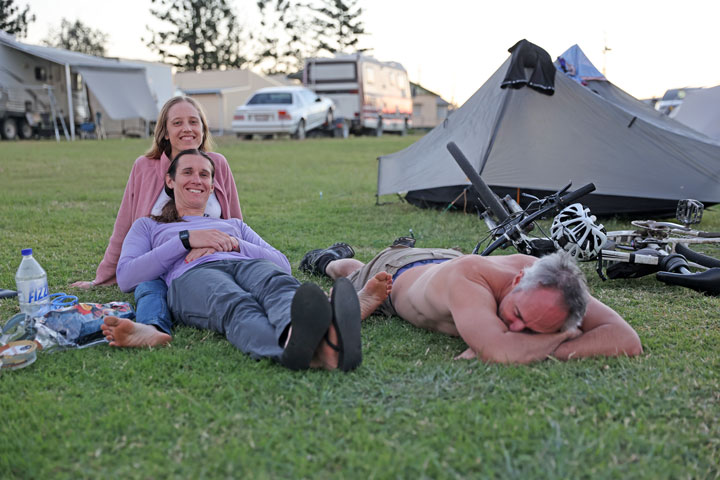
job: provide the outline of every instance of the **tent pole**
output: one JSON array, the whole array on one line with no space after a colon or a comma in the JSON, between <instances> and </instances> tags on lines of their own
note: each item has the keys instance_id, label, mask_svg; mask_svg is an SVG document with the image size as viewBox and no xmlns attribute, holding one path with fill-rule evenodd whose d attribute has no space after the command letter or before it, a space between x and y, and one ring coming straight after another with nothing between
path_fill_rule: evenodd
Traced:
<instances>
[{"instance_id":1,"label":"tent pole","mask_svg":"<svg viewBox=\"0 0 720 480\"><path fill-rule=\"evenodd\" d=\"M499 129L503 119L512 89L506 89L506 93L503 99L502 104L493 128L487 148L480 163L480 167L478 173L481 175L494 145L495 140Z\"/></svg>"},{"instance_id":2,"label":"tent pole","mask_svg":"<svg viewBox=\"0 0 720 480\"><path fill-rule=\"evenodd\" d=\"M66 89L68 100L69 120L71 136L71 140L74 141L75 139L75 130L74 113L74 109L72 95L71 75L70 70L70 66L67 62L65 65L66 85Z\"/></svg>"}]
</instances>

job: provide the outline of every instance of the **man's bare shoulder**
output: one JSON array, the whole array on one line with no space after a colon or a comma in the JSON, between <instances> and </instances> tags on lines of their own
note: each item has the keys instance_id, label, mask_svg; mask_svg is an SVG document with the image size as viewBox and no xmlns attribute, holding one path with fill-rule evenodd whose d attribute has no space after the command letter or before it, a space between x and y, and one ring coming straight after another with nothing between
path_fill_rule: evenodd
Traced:
<instances>
[{"instance_id":1,"label":"man's bare shoulder","mask_svg":"<svg viewBox=\"0 0 720 480\"><path fill-rule=\"evenodd\" d=\"M518 254L513 255L485 257L477 255L467 255L452 260L441 265L443 275L439 275L436 281L440 282L444 281L461 282L467 281L483 285L490 289L493 293L497 293L507 285L522 270L536 261L534 257Z\"/></svg>"}]
</instances>

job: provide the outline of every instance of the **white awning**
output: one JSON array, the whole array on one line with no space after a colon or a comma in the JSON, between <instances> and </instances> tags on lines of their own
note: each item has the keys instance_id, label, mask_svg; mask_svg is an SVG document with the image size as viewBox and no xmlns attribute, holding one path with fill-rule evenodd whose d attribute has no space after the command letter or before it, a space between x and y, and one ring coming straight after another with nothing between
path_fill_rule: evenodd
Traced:
<instances>
[{"instance_id":1,"label":"white awning","mask_svg":"<svg viewBox=\"0 0 720 480\"><path fill-rule=\"evenodd\" d=\"M112 69L114 70L80 67L74 69L81 74L88 87L110 117L115 120L127 119L140 117L149 120L154 120L158 113L155 101L150 91L144 70L137 69L129 70Z\"/></svg>"}]
</instances>

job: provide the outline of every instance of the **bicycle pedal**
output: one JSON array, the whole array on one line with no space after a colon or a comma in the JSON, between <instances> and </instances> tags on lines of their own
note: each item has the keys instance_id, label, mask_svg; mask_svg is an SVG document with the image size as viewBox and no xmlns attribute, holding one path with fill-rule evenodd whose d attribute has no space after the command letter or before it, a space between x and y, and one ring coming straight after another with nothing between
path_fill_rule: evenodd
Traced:
<instances>
[{"instance_id":1,"label":"bicycle pedal","mask_svg":"<svg viewBox=\"0 0 720 480\"><path fill-rule=\"evenodd\" d=\"M692 199L683 199L678 201L678 205L676 211L676 219L686 226L700 223L701 221L704 209L704 205L700 201Z\"/></svg>"}]
</instances>

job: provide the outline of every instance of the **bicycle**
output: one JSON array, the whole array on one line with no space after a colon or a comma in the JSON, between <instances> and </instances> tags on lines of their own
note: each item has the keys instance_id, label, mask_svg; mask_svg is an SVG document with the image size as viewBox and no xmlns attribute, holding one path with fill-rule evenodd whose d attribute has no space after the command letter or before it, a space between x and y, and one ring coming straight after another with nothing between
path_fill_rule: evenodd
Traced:
<instances>
[{"instance_id":1,"label":"bicycle","mask_svg":"<svg viewBox=\"0 0 720 480\"><path fill-rule=\"evenodd\" d=\"M535 221L557 213L583 196L595 190L594 184L590 183L572 192L566 193L570 187L570 183L555 193L541 199L535 198L524 210L509 195L504 197L501 202L471 165L463 153L454 142L448 142L447 147L451 154L468 178L478 194L479 198L486 210L480 215L488 227L493 240L479 255L484 256L489 255L498 248L505 248L511 245L520 253L535 256L540 256L557 251L557 246L540 227L544 237L531 237L527 234L535 228ZM472 253L477 254L485 239L477 243Z\"/></svg>"},{"instance_id":2,"label":"bicycle","mask_svg":"<svg viewBox=\"0 0 720 480\"><path fill-rule=\"evenodd\" d=\"M480 252L480 247L487 241L487 237L479 241L472 253L487 256L499 248L514 247L519 253L540 256L560 250L567 250L579 260L598 260L597 272L602 280L606 279L602 268L610 269L610 278L635 278L652 273L662 282L686 287L714 295L720 295L720 261L692 250L685 244L692 243L720 243L720 234L696 231L689 228L688 224L699 222L698 207L692 200L680 201L678 209L678 216L685 220L686 225L647 221L632 222L636 230L606 232L603 226L597 224L587 208L573 202L596 189L593 184L588 184L573 192L566 193L571 184L553 194L541 199L536 198L523 210L509 195L500 200L487 185L454 142L449 142L446 147L474 187L485 210L480 215L488 227L491 243ZM528 235L535 225L535 221L550 214L555 215L550 235L540 229L544 237L532 237ZM699 273L693 273L690 268L706 269ZM670 233L685 236L671 237Z\"/></svg>"}]
</instances>

